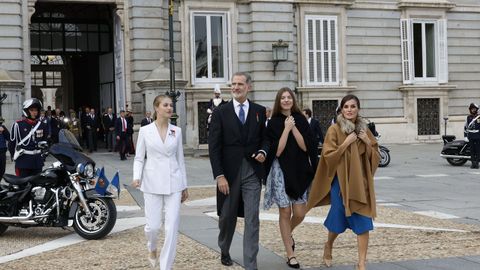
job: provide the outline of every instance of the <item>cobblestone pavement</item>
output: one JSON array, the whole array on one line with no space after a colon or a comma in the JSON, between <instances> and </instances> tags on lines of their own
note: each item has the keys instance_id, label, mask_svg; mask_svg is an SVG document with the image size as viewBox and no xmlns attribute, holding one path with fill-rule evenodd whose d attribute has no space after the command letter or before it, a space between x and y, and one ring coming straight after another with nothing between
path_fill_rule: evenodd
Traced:
<instances>
[{"instance_id":1,"label":"cobblestone pavement","mask_svg":"<svg viewBox=\"0 0 480 270\"><path fill-rule=\"evenodd\" d=\"M480 253L480 227L477 223L469 224L417 214L401 205L379 206L376 228L371 234L370 246L368 256L369 263L390 262L400 262L409 260L432 259L466 256L473 256L474 260L478 260ZM131 229L108 235L105 239L94 241L87 241L1 264L0 269L61 269L65 268L96 269L149 269L142 225ZM304 268L320 267L326 233L321 221L329 209L323 206L310 212L303 224L298 227L294 234L298 259ZM192 175L197 187L190 188L190 205L184 205L182 209L182 222L188 222L190 215L204 216L215 211L214 198L215 190L214 186L204 186L212 184L208 158L187 158L187 174ZM232 267L222 267L219 262L219 254L210 246L200 242L195 238L180 234L174 269L243 269L238 263ZM5 234L0 237L0 257L11 254L72 234L72 229L64 230L60 228L9 228ZM284 260L283 244L279 236L277 217L277 208L262 212L260 239L261 245L278 255L278 260ZM353 265L356 260L356 238L350 231L340 236L334 247L334 265ZM107 175L111 175L118 170L123 183L128 183L131 176L131 160L124 162L117 160L118 156L107 153L93 154L93 158L106 167ZM144 216L141 210L134 210L135 203L126 191L122 191L121 197L116 202L120 209L128 206L130 210L119 212L119 218L138 217ZM243 233L243 223L240 218L237 228L238 233ZM424 269L422 268L378 268L374 269ZM216 232L212 232L211 237L215 243ZM195 205L200 199L205 199L199 204ZM12 169L10 163L7 172ZM448 269L463 269L461 268L444 268Z\"/></svg>"}]
</instances>

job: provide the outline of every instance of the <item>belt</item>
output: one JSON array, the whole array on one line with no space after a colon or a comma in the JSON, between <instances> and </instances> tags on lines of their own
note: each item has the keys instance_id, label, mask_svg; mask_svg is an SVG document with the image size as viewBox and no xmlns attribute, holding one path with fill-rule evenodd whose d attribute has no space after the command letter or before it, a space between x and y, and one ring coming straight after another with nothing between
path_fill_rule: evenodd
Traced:
<instances>
[{"instance_id":1,"label":"belt","mask_svg":"<svg viewBox=\"0 0 480 270\"><path fill-rule=\"evenodd\" d=\"M25 150L24 149L23 154L32 155L41 154L41 150Z\"/></svg>"}]
</instances>

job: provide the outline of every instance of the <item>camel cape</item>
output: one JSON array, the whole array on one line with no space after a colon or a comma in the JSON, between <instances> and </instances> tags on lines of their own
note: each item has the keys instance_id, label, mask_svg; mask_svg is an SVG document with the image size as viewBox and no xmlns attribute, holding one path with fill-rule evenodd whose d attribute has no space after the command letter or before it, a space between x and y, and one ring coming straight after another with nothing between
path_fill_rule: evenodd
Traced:
<instances>
[{"instance_id":1,"label":"camel cape","mask_svg":"<svg viewBox=\"0 0 480 270\"><path fill-rule=\"evenodd\" d=\"M341 146L347 136L341 126L342 120L328 128L323 146L322 155L316 171L309 195L307 206L308 210L314 207L330 204L330 194L331 184L336 174L338 176L343 202L345 208L346 216L350 216L355 213L374 218L376 215L376 203L373 178L379 163L380 157L378 150L378 144L375 138L365 124L361 127L358 123L356 129L360 128L366 130L372 146L368 146L359 139L355 142L346 147ZM361 118L358 122L364 121Z\"/></svg>"}]
</instances>

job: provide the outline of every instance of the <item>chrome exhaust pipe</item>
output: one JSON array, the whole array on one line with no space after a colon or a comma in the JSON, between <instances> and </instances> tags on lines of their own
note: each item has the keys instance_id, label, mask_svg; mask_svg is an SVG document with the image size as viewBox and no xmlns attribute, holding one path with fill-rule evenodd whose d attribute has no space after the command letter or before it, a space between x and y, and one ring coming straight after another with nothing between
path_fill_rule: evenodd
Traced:
<instances>
[{"instance_id":1,"label":"chrome exhaust pipe","mask_svg":"<svg viewBox=\"0 0 480 270\"><path fill-rule=\"evenodd\" d=\"M462 159L471 159L471 157L470 156L466 156L452 155L447 155L441 154L439 155L443 158L447 158Z\"/></svg>"},{"instance_id":2,"label":"chrome exhaust pipe","mask_svg":"<svg viewBox=\"0 0 480 270\"><path fill-rule=\"evenodd\" d=\"M32 221L33 213L33 208L32 201L30 201L29 204L29 213L27 216L23 216L5 217L0 217L0 223L15 223L33 225L37 224L33 219Z\"/></svg>"}]
</instances>

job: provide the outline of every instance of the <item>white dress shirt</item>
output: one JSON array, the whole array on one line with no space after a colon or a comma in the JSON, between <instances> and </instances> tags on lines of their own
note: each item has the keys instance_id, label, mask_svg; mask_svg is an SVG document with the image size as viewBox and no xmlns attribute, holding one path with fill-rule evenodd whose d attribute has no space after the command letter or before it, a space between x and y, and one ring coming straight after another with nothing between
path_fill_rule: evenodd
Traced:
<instances>
[{"instance_id":1,"label":"white dress shirt","mask_svg":"<svg viewBox=\"0 0 480 270\"><path fill-rule=\"evenodd\" d=\"M245 123L247 120L248 113L249 107L249 103L248 98L243 104L243 109L245 113ZM239 117L240 107L240 103L234 99L233 98L233 103L235 112L237 116L238 117Z\"/></svg>"}]
</instances>

